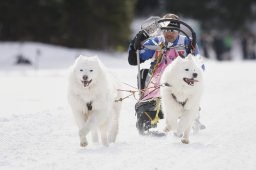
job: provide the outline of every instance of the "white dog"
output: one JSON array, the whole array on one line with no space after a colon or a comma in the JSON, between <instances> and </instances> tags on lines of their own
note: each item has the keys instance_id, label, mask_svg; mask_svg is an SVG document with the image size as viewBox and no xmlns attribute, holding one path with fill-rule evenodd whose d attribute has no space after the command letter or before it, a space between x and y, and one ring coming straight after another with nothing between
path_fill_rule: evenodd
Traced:
<instances>
[{"instance_id":1,"label":"white dog","mask_svg":"<svg viewBox=\"0 0 256 170\"><path fill-rule=\"evenodd\" d=\"M101 135L101 140L103 145L108 146L110 142L115 142L118 131L118 123L121 106L121 102L114 101L121 98L120 92L118 92L119 84L107 71L97 57L86 57L80 55L71 67L70 70L68 82L68 101L70 105L72 110L79 129L80 142L80 146L84 147L88 145L88 142L86 137L89 132L92 132L93 141L98 142L98 130Z\"/></svg>"},{"instance_id":2,"label":"white dog","mask_svg":"<svg viewBox=\"0 0 256 170\"><path fill-rule=\"evenodd\" d=\"M170 64L165 69L161 78L161 84L166 85L161 87L160 91L162 99L161 98L162 109L166 119L166 126L165 131L167 132L171 130L177 130L177 136L183 136L182 143L189 144L189 135L195 119L197 118L199 113L200 101L203 89L203 71L200 64L201 64L197 58L190 53L185 59L178 57Z\"/></svg>"}]
</instances>

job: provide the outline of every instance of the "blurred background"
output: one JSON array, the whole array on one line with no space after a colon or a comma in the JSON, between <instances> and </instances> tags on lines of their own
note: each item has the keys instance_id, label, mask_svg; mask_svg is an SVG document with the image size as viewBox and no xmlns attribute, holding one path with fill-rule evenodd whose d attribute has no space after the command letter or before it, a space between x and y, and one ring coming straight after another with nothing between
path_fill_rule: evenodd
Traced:
<instances>
[{"instance_id":1,"label":"blurred background","mask_svg":"<svg viewBox=\"0 0 256 170\"><path fill-rule=\"evenodd\" d=\"M62 46L72 48L79 48L96 50L117 51L127 52L129 42L139 29L142 21L151 16L162 16L167 13L174 13L178 15L195 29L198 37L198 42L202 54L207 58L220 61L225 60L246 59L256 59L256 0L244 0L240 1L232 0L193 0L189 1L185 0L2 0L0 3L0 42L17 42L21 43L28 42L37 42ZM36 54L40 55L39 49Z\"/></svg>"}]
</instances>

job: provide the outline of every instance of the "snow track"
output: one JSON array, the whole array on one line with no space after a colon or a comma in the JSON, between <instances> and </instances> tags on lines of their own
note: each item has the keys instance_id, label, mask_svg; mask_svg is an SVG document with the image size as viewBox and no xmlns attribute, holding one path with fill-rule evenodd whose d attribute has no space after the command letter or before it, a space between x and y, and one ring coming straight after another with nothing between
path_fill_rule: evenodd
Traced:
<instances>
[{"instance_id":1,"label":"snow track","mask_svg":"<svg viewBox=\"0 0 256 170\"><path fill-rule=\"evenodd\" d=\"M120 130L116 144L112 144L107 148L90 142L86 149L80 148L79 143L78 131L66 100L66 70L52 70L40 71L28 70L24 72L14 71L0 71L0 153L0 170L6 170L62 169L91 170L102 169L117 170L121 169L134 170L164 170L169 169L176 170L196 170L200 169L215 170L253 170L256 166L255 158L256 150L256 132L256 106L255 102L256 94L255 86L256 82L256 62L229 62L218 63L207 61L206 66L205 78L206 84L202 105L201 122L205 124L207 128L192 136L189 145L182 144L179 138L175 137L172 133L165 137L145 137L138 135L135 125L134 105L136 101L131 97L123 101L123 106L120 121ZM115 63L111 65L111 58L106 57L105 60L112 72L118 76L121 81L136 86L136 67L125 65L126 60L121 60L121 64ZM159 125L160 130L165 126L162 120ZM114 68L118 65L123 65L123 68ZM130 88L124 85L124 88Z\"/></svg>"}]
</instances>

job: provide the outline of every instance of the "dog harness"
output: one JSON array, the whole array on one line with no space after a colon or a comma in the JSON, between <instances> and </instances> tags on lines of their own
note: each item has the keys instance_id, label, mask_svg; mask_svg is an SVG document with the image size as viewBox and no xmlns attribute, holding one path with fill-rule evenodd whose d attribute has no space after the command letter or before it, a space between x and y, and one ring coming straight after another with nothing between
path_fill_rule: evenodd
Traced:
<instances>
[{"instance_id":1,"label":"dog harness","mask_svg":"<svg viewBox=\"0 0 256 170\"><path fill-rule=\"evenodd\" d=\"M172 93L171 94L173 98L176 102L184 107L188 99L186 99L186 100L182 102L178 101L176 96Z\"/></svg>"},{"instance_id":2,"label":"dog harness","mask_svg":"<svg viewBox=\"0 0 256 170\"><path fill-rule=\"evenodd\" d=\"M92 101L91 101L86 104L89 112L90 111L92 110Z\"/></svg>"}]
</instances>

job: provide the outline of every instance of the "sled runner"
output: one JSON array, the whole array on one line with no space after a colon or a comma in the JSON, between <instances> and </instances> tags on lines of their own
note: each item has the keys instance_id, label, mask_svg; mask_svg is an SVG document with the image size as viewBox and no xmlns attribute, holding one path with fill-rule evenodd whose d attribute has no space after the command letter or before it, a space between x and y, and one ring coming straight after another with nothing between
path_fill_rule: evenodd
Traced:
<instances>
[{"instance_id":1,"label":"sled runner","mask_svg":"<svg viewBox=\"0 0 256 170\"><path fill-rule=\"evenodd\" d=\"M164 69L169 64L178 56L185 57L181 49L179 52L179 47L170 47L163 44L157 44L153 46L146 46L145 48L156 50L156 63L154 67L149 69L140 69L140 63L139 50L137 50L137 56L138 76L137 76L139 92L139 100L135 106L135 110L137 118L136 126L140 134L144 135L144 134L149 132L149 129L157 127L159 120L165 118L161 110L160 85L160 79ZM186 47L182 46L181 48L185 49L190 53L194 53L194 48L196 45L196 35L193 29L187 24L182 21L171 19L161 19L158 17L150 17L141 25L141 30L143 30L151 37L158 34L161 29L170 30L176 30L180 32L186 36L190 40L190 44ZM169 26L168 25L160 27L159 23L160 24L171 23L169 22L173 22L177 23L190 32L191 38L189 34L180 28Z\"/></svg>"}]
</instances>

